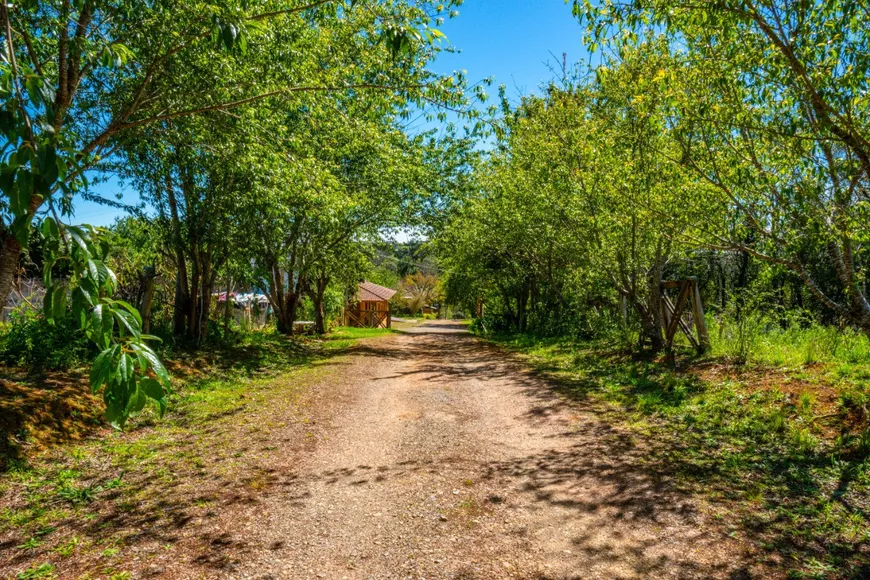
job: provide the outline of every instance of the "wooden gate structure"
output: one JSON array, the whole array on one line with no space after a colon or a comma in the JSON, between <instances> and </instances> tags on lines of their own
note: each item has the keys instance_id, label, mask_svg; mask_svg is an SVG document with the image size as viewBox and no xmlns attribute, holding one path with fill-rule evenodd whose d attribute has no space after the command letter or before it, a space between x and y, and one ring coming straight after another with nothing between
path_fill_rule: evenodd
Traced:
<instances>
[{"instance_id":1,"label":"wooden gate structure","mask_svg":"<svg viewBox=\"0 0 870 580\"><path fill-rule=\"evenodd\" d=\"M344 319L345 326L372 328L391 328L391 310L389 300L396 294L395 290L366 281L358 284L358 292L354 300L346 305Z\"/></svg>"},{"instance_id":2,"label":"wooden gate structure","mask_svg":"<svg viewBox=\"0 0 870 580\"><path fill-rule=\"evenodd\" d=\"M672 347L674 338L678 329L684 333L693 347L700 352L704 352L710 349L710 342L704 317L704 313L696 278L692 277L683 280L663 282L661 288L661 307L662 325L665 330L665 347L669 352ZM691 328L682 316L686 305L690 305L694 325L697 333L697 338L693 333ZM677 302L672 302L666 291L678 289Z\"/></svg>"}]
</instances>

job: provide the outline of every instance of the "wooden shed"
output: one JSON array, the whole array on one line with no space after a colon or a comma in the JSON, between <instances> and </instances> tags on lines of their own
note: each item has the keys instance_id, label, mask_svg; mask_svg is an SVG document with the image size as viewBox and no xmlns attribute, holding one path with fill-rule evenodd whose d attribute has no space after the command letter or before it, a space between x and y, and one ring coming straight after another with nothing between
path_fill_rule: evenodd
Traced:
<instances>
[{"instance_id":1,"label":"wooden shed","mask_svg":"<svg viewBox=\"0 0 870 580\"><path fill-rule=\"evenodd\" d=\"M380 286L371 282L365 281L358 284L358 291L355 299L345 307L345 325L355 327L378 328L391 328L391 318L390 299L396 294L396 290Z\"/></svg>"}]
</instances>

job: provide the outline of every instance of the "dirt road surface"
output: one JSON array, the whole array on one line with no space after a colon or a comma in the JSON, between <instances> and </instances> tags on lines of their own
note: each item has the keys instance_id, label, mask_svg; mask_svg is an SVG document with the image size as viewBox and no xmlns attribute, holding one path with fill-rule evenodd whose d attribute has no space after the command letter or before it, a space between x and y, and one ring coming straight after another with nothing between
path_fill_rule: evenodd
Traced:
<instances>
[{"instance_id":1,"label":"dirt road surface","mask_svg":"<svg viewBox=\"0 0 870 580\"><path fill-rule=\"evenodd\" d=\"M219 516L211 534L216 552L226 551L232 558L203 559L195 569L183 561L168 564L159 575L251 578L750 578L744 549L711 523L696 501L673 491L671 483L638 467L645 446L583 406L565 400L503 352L464 332L464 326L435 320L405 333L366 342L319 386L306 446L287 449L272 470L275 491L251 499L249 507Z\"/></svg>"}]
</instances>

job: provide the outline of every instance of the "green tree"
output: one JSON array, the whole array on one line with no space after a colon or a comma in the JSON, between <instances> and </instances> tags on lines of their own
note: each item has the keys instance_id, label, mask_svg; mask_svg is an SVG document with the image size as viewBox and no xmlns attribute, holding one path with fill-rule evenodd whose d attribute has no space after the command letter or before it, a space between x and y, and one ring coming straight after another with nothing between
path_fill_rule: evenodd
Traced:
<instances>
[{"instance_id":1,"label":"green tree","mask_svg":"<svg viewBox=\"0 0 870 580\"><path fill-rule=\"evenodd\" d=\"M661 0L622 3L609 1L574 3L575 12L587 26L588 42L632 43L637 33L650 29L667 33L683 61L678 70L685 82L683 92L676 94L672 128L684 151L675 160L694 174L700 196L719 205L694 232L696 240L714 249L738 250L793 271L820 302L851 324L870 334L870 304L867 299L868 181L870 177L870 131L868 33L862 4L845 0L821 3L731 1L690 4Z\"/></svg>"}]
</instances>

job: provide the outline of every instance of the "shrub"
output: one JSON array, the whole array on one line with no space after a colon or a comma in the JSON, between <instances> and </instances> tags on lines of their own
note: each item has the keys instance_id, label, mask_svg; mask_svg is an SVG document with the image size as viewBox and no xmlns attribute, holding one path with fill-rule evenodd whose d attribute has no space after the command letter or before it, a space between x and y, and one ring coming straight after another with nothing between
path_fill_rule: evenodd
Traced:
<instances>
[{"instance_id":1,"label":"shrub","mask_svg":"<svg viewBox=\"0 0 870 580\"><path fill-rule=\"evenodd\" d=\"M70 315L57 319L54 324L49 324L42 316L31 311L20 311L13 314L10 323L3 328L0 337L0 362L13 366L20 366L35 370L64 370L85 363L89 358L91 345Z\"/></svg>"}]
</instances>

